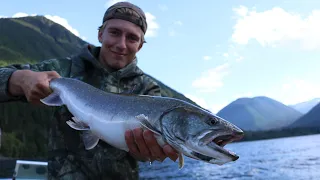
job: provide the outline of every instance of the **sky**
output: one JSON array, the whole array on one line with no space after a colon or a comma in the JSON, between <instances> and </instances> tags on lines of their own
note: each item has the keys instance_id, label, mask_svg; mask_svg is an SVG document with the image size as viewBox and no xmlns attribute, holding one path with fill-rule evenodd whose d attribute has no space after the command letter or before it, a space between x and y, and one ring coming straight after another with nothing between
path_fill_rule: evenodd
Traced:
<instances>
[{"instance_id":1,"label":"sky","mask_svg":"<svg viewBox=\"0 0 320 180\"><path fill-rule=\"evenodd\" d=\"M139 67L145 72L193 100L203 107L216 113L231 102L241 97L267 96L287 105L299 103L320 97L320 1L312 0L282 0L254 1L245 0L241 1L229 0L220 1L206 0L197 1L185 0L128 0L144 9L147 17L148 27L146 35L146 43L137 55ZM67 28L73 33L88 42L98 46L100 45L97 39L97 28L101 25L104 12L112 4L119 1L111 0L80 1L70 0L57 0L53 1L31 0L27 1L19 0L7 0L0 3L0 17L19 17L29 15L43 15Z\"/></svg>"}]
</instances>

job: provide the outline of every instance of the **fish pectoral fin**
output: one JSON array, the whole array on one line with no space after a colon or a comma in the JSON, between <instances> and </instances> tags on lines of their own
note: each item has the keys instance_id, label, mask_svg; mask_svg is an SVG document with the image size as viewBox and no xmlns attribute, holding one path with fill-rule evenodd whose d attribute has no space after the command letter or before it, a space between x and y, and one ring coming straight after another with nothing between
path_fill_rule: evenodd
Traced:
<instances>
[{"instance_id":1,"label":"fish pectoral fin","mask_svg":"<svg viewBox=\"0 0 320 180\"><path fill-rule=\"evenodd\" d=\"M72 119L76 122L74 122L70 120L65 122L71 127L71 128L82 131L86 130L90 130L90 127L84 123L78 120L74 117Z\"/></svg>"},{"instance_id":2,"label":"fish pectoral fin","mask_svg":"<svg viewBox=\"0 0 320 180\"><path fill-rule=\"evenodd\" d=\"M150 123L147 116L143 114L140 114L136 116L136 118L140 123L140 124L154 133L161 136L161 132L160 132L150 124Z\"/></svg>"},{"instance_id":3,"label":"fish pectoral fin","mask_svg":"<svg viewBox=\"0 0 320 180\"><path fill-rule=\"evenodd\" d=\"M184 165L184 158L182 154L183 153L179 153L179 157L178 155L179 161L179 169L182 169Z\"/></svg>"},{"instance_id":4,"label":"fish pectoral fin","mask_svg":"<svg viewBox=\"0 0 320 180\"><path fill-rule=\"evenodd\" d=\"M99 142L99 138L96 136L90 131L83 131L82 137L85 148L87 150L93 149L98 143Z\"/></svg>"},{"instance_id":5,"label":"fish pectoral fin","mask_svg":"<svg viewBox=\"0 0 320 180\"><path fill-rule=\"evenodd\" d=\"M63 102L60 97L58 93L52 92L54 93L52 93L48 96L42 99L40 99L41 102L46 105L51 106L62 106L63 104Z\"/></svg>"}]
</instances>

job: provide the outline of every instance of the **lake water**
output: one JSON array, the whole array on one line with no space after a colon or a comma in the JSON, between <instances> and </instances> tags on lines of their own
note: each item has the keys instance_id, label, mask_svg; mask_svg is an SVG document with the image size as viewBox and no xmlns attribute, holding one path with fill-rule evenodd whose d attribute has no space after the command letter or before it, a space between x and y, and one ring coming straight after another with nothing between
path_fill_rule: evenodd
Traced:
<instances>
[{"instance_id":1,"label":"lake water","mask_svg":"<svg viewBox=\"0 0 320 180\"><path fill-rule=\"evenodd\" d=\"M224 179L247 180L247 179L280 180L320 180L320 135L311 135L307 136L304 136L266 140L235 143L224 146L230 150L237 153L240 157L238 161L220 166L197 161L190 158L185 158L185 164L183 169L179 170L177 162L175 163L168 159L161 163L159 162L154 162L151 166L147 163L140 163L140 175L141 179L175 179L179 180L192 179L203 179L207 180Z\"/></svg>"}]
</instances>

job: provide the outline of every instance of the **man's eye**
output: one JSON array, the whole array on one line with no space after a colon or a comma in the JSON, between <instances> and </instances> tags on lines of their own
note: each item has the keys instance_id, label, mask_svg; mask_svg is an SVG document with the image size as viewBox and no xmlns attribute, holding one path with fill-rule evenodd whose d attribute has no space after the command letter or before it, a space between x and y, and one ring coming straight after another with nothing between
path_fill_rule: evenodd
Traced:
<instances>
[{"instance_id":1,"label":"man's eye","mask_svg":"<svg viewBox=\"0 0 320 180\"><path fill-rule=\"evenodd\" d=\"M132 41L138 41L140 39L138 37L134 36L129 36L128 39Z\"/></svg>"},{"instance_id":2,"label":"man's eye","mask_svg":"<svg viewBox=\"0 0 320 180\"><path fill-rule=\"evenodd\" d=\"M110 31L109 33L113 35L118 35L120 33L116 31Z\"/></svg>"}]
</instances>

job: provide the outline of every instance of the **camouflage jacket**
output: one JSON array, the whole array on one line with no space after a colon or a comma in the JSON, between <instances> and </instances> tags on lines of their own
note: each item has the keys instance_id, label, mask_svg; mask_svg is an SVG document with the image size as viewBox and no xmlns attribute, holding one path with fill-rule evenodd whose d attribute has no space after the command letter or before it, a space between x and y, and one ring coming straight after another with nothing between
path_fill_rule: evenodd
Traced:
<instances>
[{"instance_id":1,"label":"camouflage jacket","mask_svg":"<svg viewBox=\"0 0 320 180\"><path fill-rule=\"evenodd\" d=\"M138 165L137 161L124 151L112 147L106 143L99 141L98 146L91 150L85 150L82 141L80 132L73 129L67 126L66 121L71 119L71 113L63 106L56 109L51 120L49 120L48 150L48 161L49 179L138 179ZM138 68L136 59L124 68L113 72L102 67L97 58L101 47L95 47L87 44L80 54L71 57L59 59L52 59L41 62L37 64L13 65L0 68L0 102L18 100L25 101L25 97L12 97L8 95L7 88L8 80L13 72L18 69L29 69L35 71L57 71L61 76L66 77L77 78L102 90L110 92L121 93L132 89L134 94L144 94L160 96L160 89L158 85L148 77Z\"/></svg>"}]
</instances>

